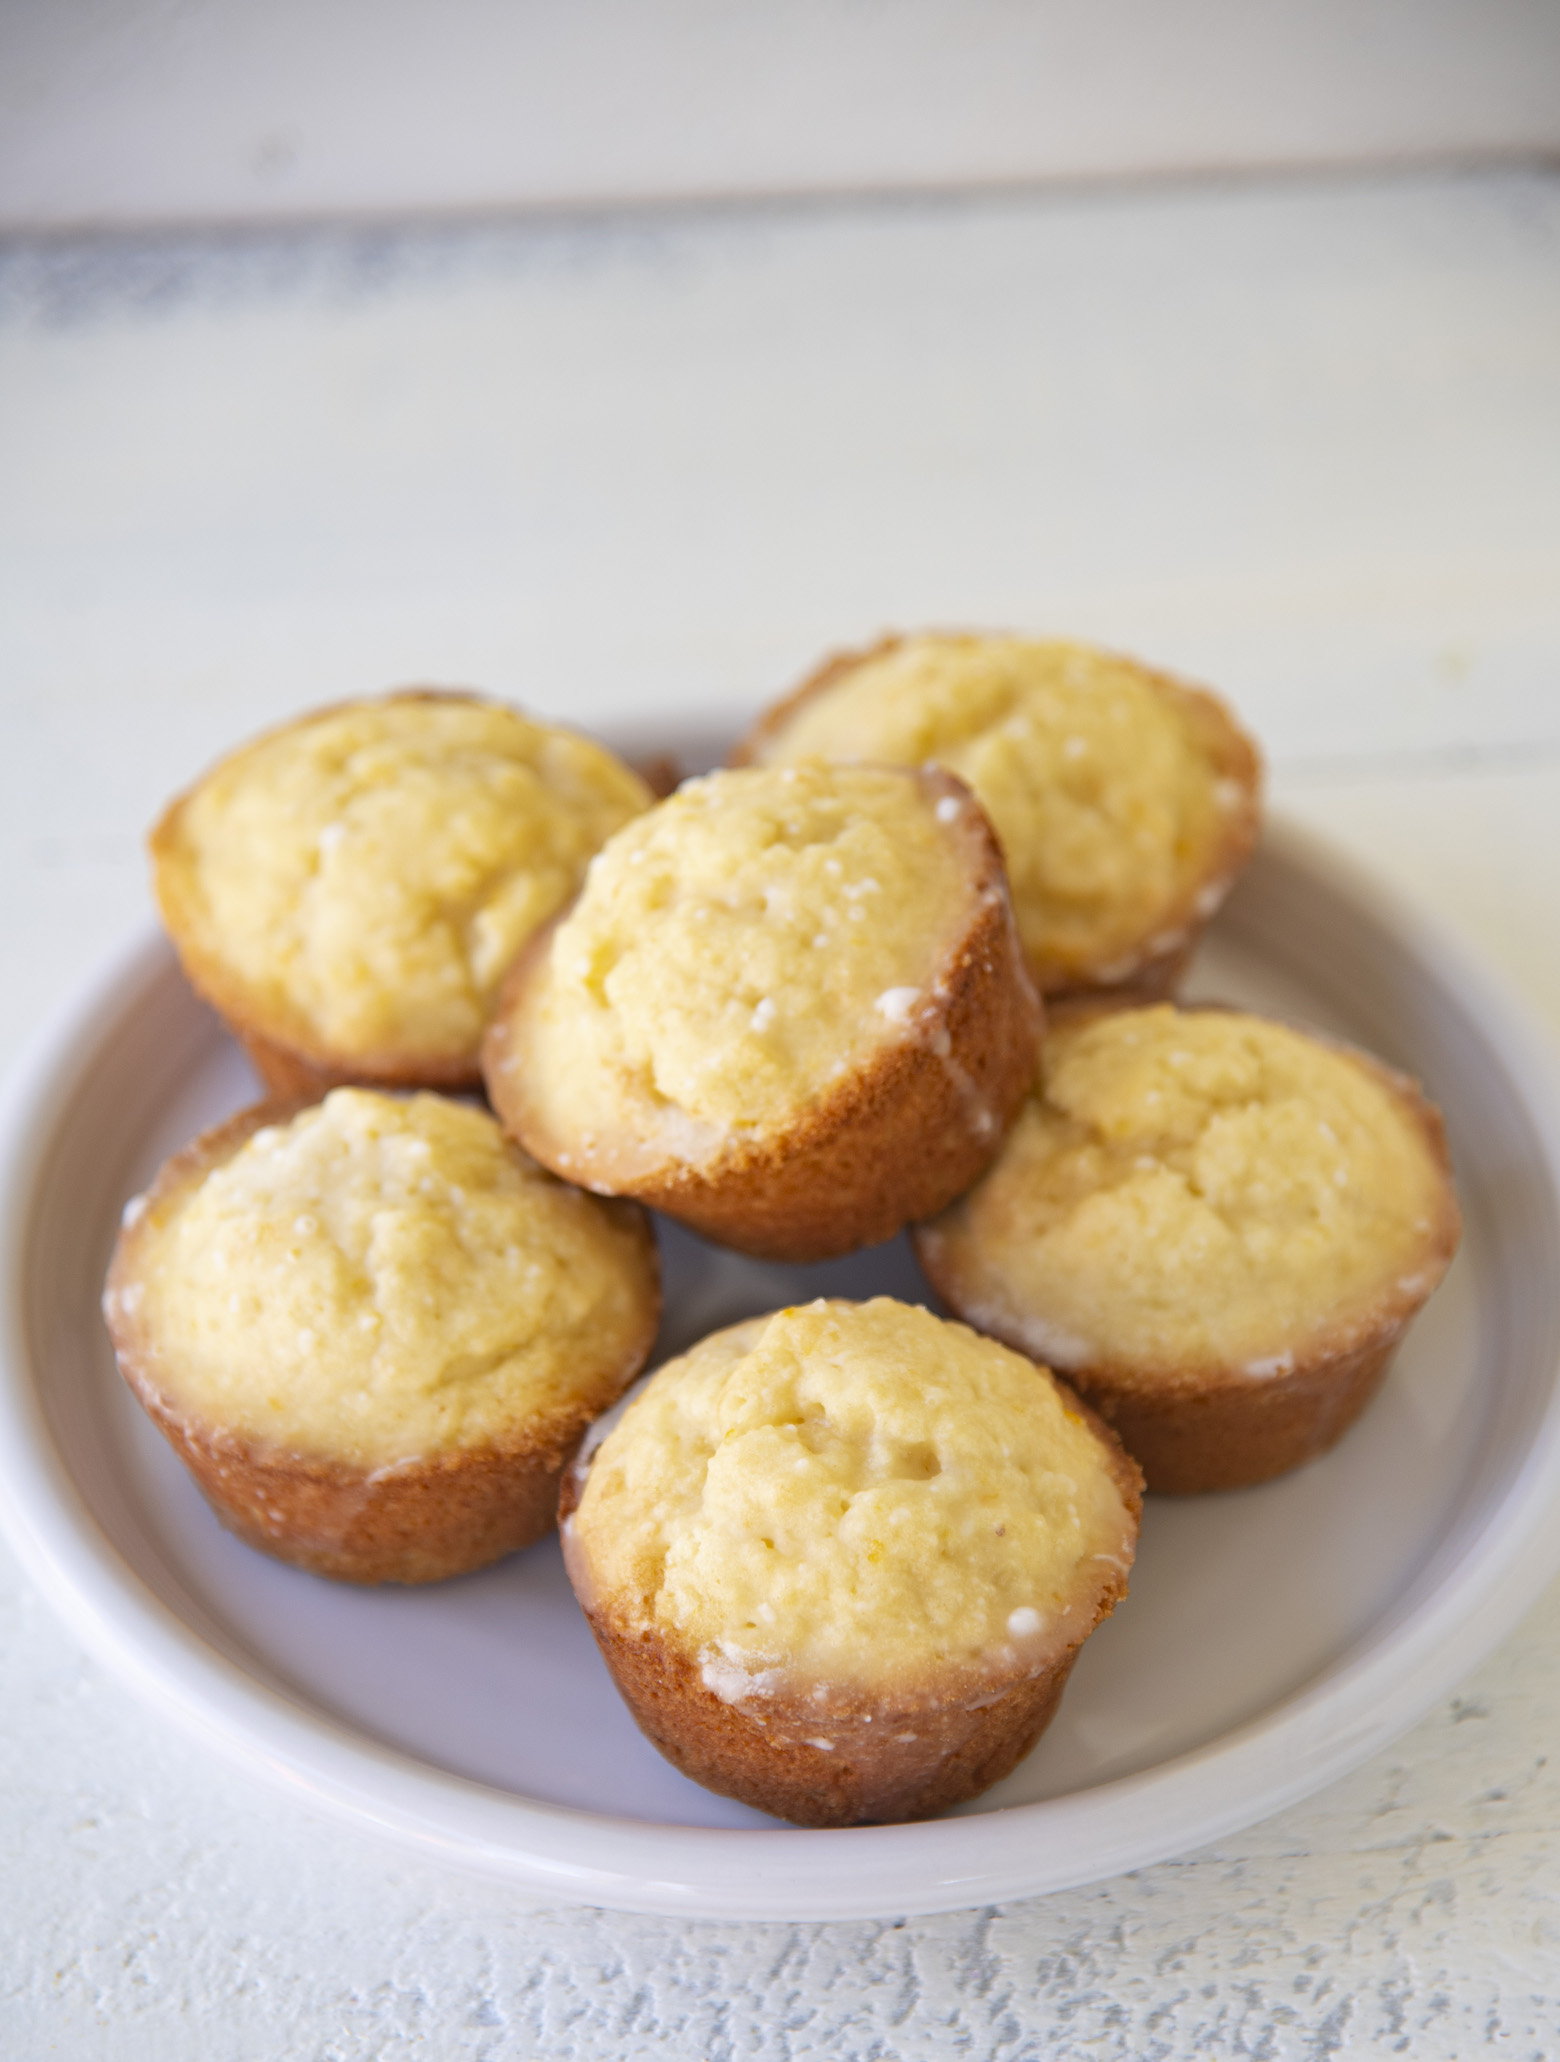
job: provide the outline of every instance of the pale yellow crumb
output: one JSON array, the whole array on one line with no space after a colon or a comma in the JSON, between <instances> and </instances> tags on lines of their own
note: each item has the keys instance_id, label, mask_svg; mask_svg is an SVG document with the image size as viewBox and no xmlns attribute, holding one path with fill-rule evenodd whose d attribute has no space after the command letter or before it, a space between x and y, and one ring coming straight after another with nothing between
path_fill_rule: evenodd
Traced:
<instances>
[{"instance_id":1,"label":"pale yellow crumb","mask_svg":"<svg viewBox=\"0 0 1560 2062\"><path fill-rule=\"evenodd\" d=\"M659 1126L685 1120L692 1151L732 1130L757 1130L796 1111L934 1009L925 985L970 912L967 853L918 782L891 770L809 766L785 770L724 772L693 782L618 833L592 863L580 900L554 933L539 1008L527 1027L524 1065L545 1083L561 1136L633 1133L637 1111L653 1112Z\"/></svg>"},{"instance_id":2,"label":"pale yellow crumb","mask_svg":"<svg viewBox=\"0 0 1560 2062\"><path fill-rule=\"evenodd\" d=\"M826 1686L925 1681L929 1672L1003 1670L1059 1651L1090 1628L1099 1599L1129 1563L1136 1530L1095 1434L1026 1358L919 1308L881 1298L864 1305L820 1301L720 1332L659 1372L595 1454L573 1526L591 1586L614 1611L669 1632L698 1655L707 1684L729 1702L811 1678Z\"/></svg>"},{"instance_id":3,"label":"pale yellow crumb","mask_svg":"<svg viewBox=\"0 0 1560 2062\"><path fill-rule=\"evenodd\" d=\"M1180 939L1161 930L1189 901L1224 839L1230 810L1249 806L1240 784L1222 778L1184 709L1133 662L1079 644L1035 639L922 634L863 657L797 710L755 749L760 763L793 762L810 757L945 766L967 781L990 817L1004 851L1021 937L1035 967L1055 978L1108 979L1119 962L1129 972L1145 950L1173 950ZM1217 900L1225 882L1204 882L1204 900Z\"/></svg>"},{"instance_id":4,"label":"pale yellow crumb","mask_svg":"<svg viewBox=\"0 0 1560 2062\"><path fill-rule=\"evenodd\" d=\"M1044 1056L1042 1086L1026 1105L991 1172L926 1231L959 1288L960 1308L1066 1367L1104 1364L1281 1372L1321 1334L1340 1334L1421 1260L1441 1214L1444 1178L1420 1123L1379 1074L1347 1053L1264 1018L1156 1007L1055 1026Z\"/></svg>"},{"instance_id":5,"label":"pale yellow crumb","mask_svg":"<svg viewBox=\"0 0 1560 2062\"><path fill-rule=\"evenodd\" d=\"M575 892L590 857L611 833L652 801L642 781L602 746L479 698L406 696L346 705L271 734L234 753L206 777L154 838L159 894L176 938L245 996L257 1029L309 1052L347 1057L473 1056L500 981L523 942Z\"/></svg>"},{"instance_id":6,"label":"pale yellow crumb","mask_svg":"<svg viewBox=\"0 0 1560 2062\"><path fill-rule=\"evenodd\" d=\"M137 1225L136 1276L118 1290L171 1407L197 1422L289 1451L372 1467L495 1442L582 1399L610 1404L657 1292L646 1246L598 1203L536 1169L483 1110L442 1098L341 1089L284 1125L260 1129L224 1164L145 1211Z\"/></svg>"}]
</instances>

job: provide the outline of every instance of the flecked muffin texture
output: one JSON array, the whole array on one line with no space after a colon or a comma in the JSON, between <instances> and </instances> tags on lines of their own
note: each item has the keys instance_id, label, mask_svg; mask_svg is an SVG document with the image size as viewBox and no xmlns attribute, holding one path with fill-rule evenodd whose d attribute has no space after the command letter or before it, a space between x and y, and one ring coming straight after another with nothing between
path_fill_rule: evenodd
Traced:
<instances>
[{"instance_id":1,"label":"flecked muffin texture","mask_svg":"<svg viewBox=\"0 0 1560 2062\"><path fill-rule=\"evenodd\" d=\"M168 810L152 837L157 895L193 981L236 1026L334 1070L389 1081L475 1081L480 1037L504 973L525 940L575 892L589 859L611 833L653 799L641 780L600 745L477 697L414 692L327 709L262 737L228 757Z\"/></svg>"},{"instance_id":2,"label":"flecked muffin texture","mask_svg":"<svg viewBox=\"0 0 1560 2062\"><path fill-rule=\"evenodd\" d=\"M1254 750L1214 698L1118 657L1077 643L996 636L921 634L887 641L875 650L841 656L759 723L738 755L757 763L791 763L811 757L946 766L966 780L989 815L1005 854L1021 936L1037 977L1046 991L1132 979L1148 962L1173 960L1217 905L1249 851L1256 828L1258 764Z\"/></svg>"},{"instance_id":3,"label":"flecked muffin texture","mask_svg":"<svg viewBox=\"0 0 1560 2062\"><path fill-rule=\"evenodd\" d=\"M1457 1215L1434 1118L1410 1085L1360 1056L1271 1021L1224 1010L1185 1011L1163 1006L1057 1019L1046 1049L1042 1079L985 1179L918 1236L930 1270L966 1317L1072 1371L1108 1364L1122 1382L1159 1380L1176 1371L1281 1375L1312 1354L1365 1339L1388 1314L1412 1312L1440 1279L1457 1241Z\"/></svg>"},{"instance_id":4,"label":"flecked muffin texture","mask_svg":"<svg viewBox=\"0 0 1560 2062\"><path fill-rule=\"evenodd\" d=\"M952 931L968 888L956 852L922 793L900 775L869 769L800 768L781 774L723 774L694 782L616 837L591 866L586 894L556 932L541 1057L558 1098L580 1097L580 1122L588 1127L594 1112L589 1097L624 1093L716 1130L761 1128L843 1074L874 1046L892 1041L915 1009L929 941Z\"/></svg>"},{"instance_id":5,"label":"flecked muffin texture","mask_svg":"<svg viewBox=\"0 0 1560 2062\"><path fill-rule=\"evenodd\" d=\"M616 1398L649 1349L658 1301L653 1248L637 1211L583 1196L532 1165L484 1111L440 1097L342 1089L286 1120L266 1123L196 1181L175 1180L132 1207L107 1293L108 1318L172 1414L261 1450L325 1458L365 1471L537 1437L555 1419L579 1428Z\"/></svg>"},{"instance_id":6,"label":"flecked muffin texture","mask_svg":"<svg viewBox=\"0 0 1560 2062\"><path fill-rule=\"evenodd\" d=\"M769 1259L816 1260L879 1241L958 1194L989 1161L1031 1078L1041 1013L1022 959L996 841L968 789L947 772L815 765L724 772L695 781L617 834L592 863L581 898L516 962L483 1047L484 1078L500 1119L541 1163L601 1193L634 1195L724 1242Z\"/></svg>"},{"instance_id":7,"label":"flecked muffin texture","mask_svg":"<svg viewBox=\"0 0 1560 2062\"><path fill-rule=\"evenodd\" d=\"M620 1619L654 1628L697 1655L705 1686L729 1704L802 1688L822 1707L830 1690L903 1690L934 1678L946 1693L1041 1664L1084 1635L1124 1585L1137 1530L1130 1497L1102 1457L1101 1435L1042 1371L1021 1356L918 1308L880 1299L861 1306L829 1302L788 1309L717 1334L663 1370L633 1402L593 1459L570 1531L569 1560L585 1595Z\"/></svg>"}]
</instances>

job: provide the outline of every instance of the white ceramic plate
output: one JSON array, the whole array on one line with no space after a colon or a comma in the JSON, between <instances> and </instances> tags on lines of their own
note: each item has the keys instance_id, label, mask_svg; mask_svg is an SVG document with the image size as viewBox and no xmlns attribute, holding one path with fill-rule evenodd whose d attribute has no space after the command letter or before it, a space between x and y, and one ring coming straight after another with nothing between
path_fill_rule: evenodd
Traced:
<instances>
[{"instance_id":1,"label":"white ceramic plate","mask_svg":"<svg viewBox=\"0 0 1560 2062\"><path fill-rule=\"evenodd\" d=\"M1251 1492L1149 1504L1130 1600L1086 1646L1056 1722L1019 1771L974 1804L931 1824L823 1832L789 1829L687 1783L637 1735L599 1662L551 1541L479 1575L427 1591L354 1592L271 1563L227 1537L118 1381L98 1314L99 1288L122 1202L172 1149L254 1092L245 1064L181 981L167 948L149 938L97 982L12 1079L3 1119L4 1368L0 1391L0 1509L23 1560L86 1643L172 1719L297 1797L431 1856L537 1892L629 1909L793 1919L931 1912L1067 1887L1173 1855L1277 1810L1344 1772L1414 1720L1513 1626L1560 1557L1560 1127L1544 1044L1461 950L1291 831L1273 832L1202 954L1191 992L1249 1003L1353 1038L1423 1078L1445 1109L1467 1215L1466 1246L1369 1413L1335 1453L1293 1477ZM735 1317L819 1292L925 1294L903 1242L818 1269L778 1269L734 1257L667 1230L668 1351Z\"/></svg>"}]
</instances>

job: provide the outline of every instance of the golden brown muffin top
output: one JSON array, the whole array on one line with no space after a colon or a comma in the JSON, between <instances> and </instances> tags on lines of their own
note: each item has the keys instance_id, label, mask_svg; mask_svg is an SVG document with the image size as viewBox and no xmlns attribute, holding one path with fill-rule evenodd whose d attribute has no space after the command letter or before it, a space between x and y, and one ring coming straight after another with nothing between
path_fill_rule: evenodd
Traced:
<instances>
[{"instance_id":1,"label":"golden brown muffin top","mask_svg":"<svg viewBox=\"0 0 1560 2062\"><path fill-rule=\"evenodd\" d=\"M1397 1303L1413 1309L1443 1272L1455 1244L1457 1217L1435 1119L1410 1084L1354 1053L1265 1019L1222 1010L1185 1011L1166 1005L1055 1021L1036 1088L986 1177L920 1234L930 1263L966 1315L1065 1368L1286 1372L1320 1344L1344 1346Z\"/></svg>"},{"instance_id":2,"label":"golden brown muffin top","mask_svg":"<svg viewBox=\"0 0 1560 2062\"><path fill-rule=\"evenodd\" d=\"M698 1658L706 1685L728 1702L802 1684L901 1688L1044 1665L1093 1626L1102 1594L1114 1594L1135 1550L1136 1520L1116 1470L1125 1465L1046 1374L1021 1355L919 1308L880 1298L863 1305L824 1300L720 1331L660 1371L626 1409L593 1458L565 1539L575 1582L617 1620L662 1630Z\"/></svg>"},{"instance_id":3,"label":"golden brown muffin top","mask_svg":"<svg viewBox=\"0 0 1560 2062\"><path fill-rule=\"evenodd\" d=\"M968 799L930 794L924 783L897 769L812 766L723 772L693 781L615 835L590 866L584 891L549 939L546 974L527 1021L523 1063L530 1079L542 1082L558 1136L632 1140L652 1118L663 1136L681 1125L691 1160L732 1134L782 1124L883 1046L908 1035L942 956L970 918L972 894L968 840L955 832Z\"/></svg>"},{"instance_id":4,"label":"golden brown muffin top","mask_svg":"<svg viewBox=\"0 0 1560 2062\"><path fill-rule=\"evenodd\" d=\"M1016 637L926 633L889 641L872 651L839 659L759 726L745 748L756 764L792 763L810 757L948 767L968 783L989 815L1004 851L1021 937L1043 987L1123 980L1146 955L1173 950L1217 904L1246 855L1255 826L1257 765L1254 752L1214 699L1086 644Z\"/></svg>"},{"instance_id":5,"label":"golden brown muffin top","mask_svg":"<svg viewBox=\"0 0 1560 2062\"><path fill-rule=\"evenodd\" d=\"M481 1109L444 1098L342 1088L283 1123L267 1123L209 1166L197 1150L173 1163L148 1196L131 1205L105 1299L111 1327L176 1414L279 1451L332 1459L369 1470L416 1458L523 1440L554 1416L607 1409L640 1363L654 1326L658 1295L653 1246L637 1209L591 1199L537 1168Z\"/></svg>"},{"instance_id":6,"label":"golden brown muffin top","mask_svg":"<svg viewBox=\"0 0 1560 2062\"><path fill-rule=\"evenodd\" d=\"M640 779L602 746L475 696L409 693L327 709L259 738L222 761L168 811L152 838L158 901L195 981L220 1007L268 1037L322 1061L364 1061L372 1073L394 1077L399 1062L428 1059L471 1070L498 984L522 944L575 892L592 853L653 798Z\"/></svg>"}]
</instances>

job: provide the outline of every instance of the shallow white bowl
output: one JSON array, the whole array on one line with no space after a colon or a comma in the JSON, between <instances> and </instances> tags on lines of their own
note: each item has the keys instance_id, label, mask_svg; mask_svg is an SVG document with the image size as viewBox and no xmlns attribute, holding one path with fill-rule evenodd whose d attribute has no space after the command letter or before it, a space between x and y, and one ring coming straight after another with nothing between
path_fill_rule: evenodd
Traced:
<instances>
[{"instance_id":1,"label":"shallow white bowl","mask_svg":"<svg viewBox=\"0 0 1560 2062\"><path fill-rule=\"evenodd\" d=\"M1283 1807L1348 1769L1409 1724L1513 1627L1560 1558L1560 1118L1545 1043L1461 949L1293 831L1274 831L1203 951L1191 992L1255 1005L1354 1039L1421 1077L1445 1109L1466 1215L1466 1246L1369 1413L1334 1454L1289 1479L1235 1495L1149 1502L1130 1601L1086 1646L1055 1724L1018 1772L971 1806L927 1825L799 1832L695 1788L659 1759L628 1721L572 1601L553 1541L476 1576L430 1590L360 1592L270 1563L227 1537L116 1377L97 1307L120 1207L170 1150L255 1092L245 1064L151 937L99 978L16 1071L0 1114L0 1257L4 1284L0 1510L20 1556L86 1644L169 1717L291 1794L433 1857L539 1893L638 1910L792 1919L930 1912L1069 1887L1181 1852ZM816 1269L768 1268L664 1227L670 1352L735 1317L819 1293L927 1295L903 1242Z\"/></svg>"}]
</instances>

